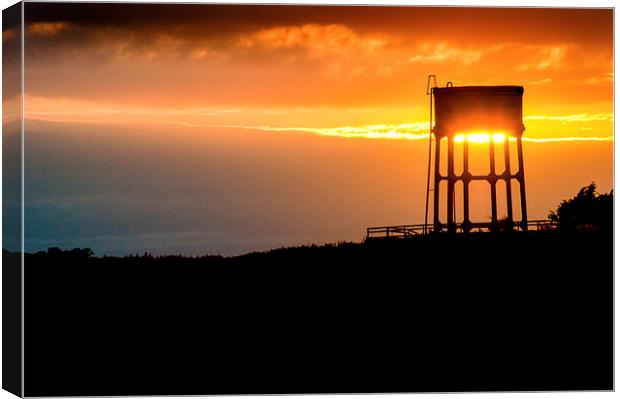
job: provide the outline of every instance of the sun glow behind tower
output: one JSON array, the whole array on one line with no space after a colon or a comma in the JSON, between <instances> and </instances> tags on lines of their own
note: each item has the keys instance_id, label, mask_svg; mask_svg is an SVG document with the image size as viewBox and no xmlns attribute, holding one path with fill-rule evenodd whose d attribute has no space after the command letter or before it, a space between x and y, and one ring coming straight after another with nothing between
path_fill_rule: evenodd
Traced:
<instances>
[{"instance_id":1,"label":"sun glow behind tower","mask_svg":"<svg viewBox=\"0 0 620 399\"><path fill-rule=\"evenodd\" d=\"M463 143L467 138L467 142L472 143L488 143L492 138L492 141L497 143L506 141L507 134L502 132L491 133L481 132L474 132L470 133L457 133L454 138L454 141L458 143ZM516 140L516 137L511 139Z\"/></svg>"}]
</instances>

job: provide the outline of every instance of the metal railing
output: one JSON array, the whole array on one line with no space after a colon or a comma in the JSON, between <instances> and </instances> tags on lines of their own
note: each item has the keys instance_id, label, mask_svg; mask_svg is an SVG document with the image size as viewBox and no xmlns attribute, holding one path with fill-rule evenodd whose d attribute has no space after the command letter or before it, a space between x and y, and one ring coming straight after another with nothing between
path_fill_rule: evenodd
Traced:
<instances>
[{"instance_id":1,"label":"metal railing","mask_svg":"<svg viewBox=\"0 0 620 399\"><path fill-rule=\"evenodd\" d=\"M413 225L386 226L376 227L367 227L367 238L375 238L379 237L383 238L385 237L404 238L419 235L423 235L425 231L425 227L432 229L432 225L418 224Z\"/></svg>"},{"instance_id":2,"label":"metal railing","mask_svg":"<svg viewBox=\"0 0 620 399\"><path fill-rule=\"evenodd\" d=\"M422 235L431 234L434 232L434 226L431 224L414 224L410 225L383 226L375 227L367 227L366 239L379 238L405 238ZM550 220L528 220L526 224L528 231L541 231L554 230L558 225ZM472 231L489 231L495 226L490 222L483 222L481 223L470 223L469 226ZM513 230L518 231L524 231L523 224L516 220L513 224ZM463 232L463 224L456 224L454 229L458 232Z\"/></svg>"},{"instance_id":3,"label":"metal railing","mask_svg":"<svg viewBox=\"0 0 620 399\"><path fill-rule=\"evenodd\" d=\"M546 219L544 220L531 220L527 221L528 230L541 231L553 230L557 228L557 223L553 221ZM514 226L521 230L522 230L521 224L517 225L516 221Z\"/></svg>"}]
</instances>

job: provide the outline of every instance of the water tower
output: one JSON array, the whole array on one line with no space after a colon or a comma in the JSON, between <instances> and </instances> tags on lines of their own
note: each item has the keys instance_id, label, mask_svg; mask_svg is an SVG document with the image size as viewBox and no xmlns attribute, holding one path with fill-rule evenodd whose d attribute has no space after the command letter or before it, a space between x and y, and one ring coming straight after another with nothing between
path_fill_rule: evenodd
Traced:
<instances>
[{"instance_id":1,"label":"water tower","mask_svg":"<svg viewBox=\"0 0 620 399\"><path fill-rule=\"evenodd\" d=\"M493 230L499 228L497 199L498 195L505 195L507 225L511 227L515 224L523 230L527 230L527 215L522 143L522 135L525 129L522 119L522 98L524 90L522 86L473 86L449 87L434 87L430 93L435 104L435 124L432 131L435 138L434 180L433 203L433 232L445 231L452 232L459 231L467 232L474 228L485 228ZM470 183L474 181L484 181L488 183L491 207L491 221L470 221ZM469 164L469 145L487 145L484 141L473 144L468 138L473 135L479 137L488 137L489 161L488 174L471 174ZM513 217L512 184L513 179L518 182L521 214L521 220L516 223ZM455 218L455 200L460 202L461 198L455 198L455 184L462 181L462 201L463 217L458 223ZM462 174L455 174L455 140L462 141L462 154L458 154L462 161ZM515 173L511 173L510 141L516 141L518 169ZM447 173L441 174L440 161L446 154L442 154L442 139L447 141ZM503 144L503 165L496 165L495 147L498 142ZM442 180L447 182L447 203L440 204L440 187ZM505 193L498 193L497 184L501 180L505 181ZM442 207L446 213L446 223L440 221L440 214Z\"/></svg>"}]
</instances>

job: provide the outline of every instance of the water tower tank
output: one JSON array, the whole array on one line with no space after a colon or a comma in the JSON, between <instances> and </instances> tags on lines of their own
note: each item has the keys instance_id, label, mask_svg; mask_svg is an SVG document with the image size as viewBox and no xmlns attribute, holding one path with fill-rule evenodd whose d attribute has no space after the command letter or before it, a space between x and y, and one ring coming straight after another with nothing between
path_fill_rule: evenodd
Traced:
<instances>
[{"instance_id":1,"label":"water tower tank","mask_svg":"<svg viewBox=\"0 0 620 399\"><path fill-rule=\"evenodd\" d=\"M489 133L496 133L500 132L516 136L520 136L525 129L522 120L522 98L524 90L522 86L464 86L460 87L453 87L433 88L435 103L435 122L434 133L439 136L445 136L463 133L481 131Z\"/></svg>"}]
</instances>

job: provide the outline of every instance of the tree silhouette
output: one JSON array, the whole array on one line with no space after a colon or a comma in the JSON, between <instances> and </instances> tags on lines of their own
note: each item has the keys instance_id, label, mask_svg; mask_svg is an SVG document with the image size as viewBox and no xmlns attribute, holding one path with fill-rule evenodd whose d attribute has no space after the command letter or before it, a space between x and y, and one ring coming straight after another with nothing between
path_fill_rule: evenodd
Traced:
<instances>
[{"instance_id":1,"label":"tree silhouette","mask_svg":"<svg viewBox=\"0 0 620 399\"><path fill-rule=\"evenodd\" d=\"M596 190L596 184L593 182L587 186L580 189L576 196L571 199L565 200L560 204L555 212L552 210L548 216L550 220L558 224L558 228L562 231L593 230L607 230L612 228L613 224L613 190L606 194L599 194Z\"/></svg>"},{"instance_id":2,"label":"tree silhouette","mask_svg":"<svg viewBox=\"0 0 620 399\"><path fill-rule=\"evenodd\" d=\"M63 250L57 247L50 247L47 251L47 255L54 257L68 257L76 259L86 259L94 256L94 252L89 248L76 248L69 250ZM44 252L39 252L40 255L44 254Z\"/></svg>"}]
</instances>

